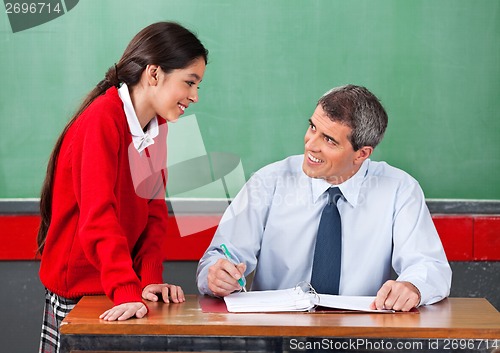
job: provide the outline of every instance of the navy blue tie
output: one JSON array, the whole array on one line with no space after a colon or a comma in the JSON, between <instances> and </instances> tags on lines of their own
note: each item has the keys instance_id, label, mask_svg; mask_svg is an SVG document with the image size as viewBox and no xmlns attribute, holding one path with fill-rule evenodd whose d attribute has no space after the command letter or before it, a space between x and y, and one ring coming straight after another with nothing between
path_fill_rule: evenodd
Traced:
<instances>
[{"instance_id":1,"label":"navy blue tie","mask_svg":"<svg viewBox=\"0 0 500 353\"><path fill-rule=\"evenodd\" d=\"M341 265L341 221L339 212L336 204L342 193L338 187L332 187L328 190L329 196L329 200L322 213L318 230L313 262L311 284L317 293L326 294L339 294L339 285Z\"/></svg>"}]
</instances>

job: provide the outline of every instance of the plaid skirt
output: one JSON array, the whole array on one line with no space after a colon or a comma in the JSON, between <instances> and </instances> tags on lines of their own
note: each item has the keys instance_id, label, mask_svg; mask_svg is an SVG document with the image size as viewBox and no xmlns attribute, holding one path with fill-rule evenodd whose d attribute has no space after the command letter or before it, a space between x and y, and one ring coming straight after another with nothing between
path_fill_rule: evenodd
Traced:
<instances>
[{"instance_id":1,"label":"plaid skirt","mask_svg":"<svg viewBox=\"0 0 500 353\"><path fill-rule=\"evenodd\" d=\"M44 310L40 344L39 353L59 353L60 347L60 335L59 328L62 321L74 307L80 299L69 299L61 297L53 293L46 289Z\"/></svg>"}]
</instances>

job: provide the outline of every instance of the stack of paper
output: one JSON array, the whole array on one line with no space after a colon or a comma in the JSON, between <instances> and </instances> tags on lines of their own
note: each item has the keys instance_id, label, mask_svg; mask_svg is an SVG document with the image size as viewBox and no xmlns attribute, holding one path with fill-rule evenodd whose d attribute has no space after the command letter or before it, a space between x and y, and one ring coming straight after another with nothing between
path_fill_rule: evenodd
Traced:
<instances>
[{"instance_id":1,"label":"stack of paper","mask_svg":"<svg viewBox=\"0 0 500 353\"><path fill-rule=\"evenodd\" d=\"M381 313L394 312L391 310L376 310L370 309L370 305L374 300L375 296L346 296L319 294L302 291L299 287L281 290L258 291L234 293L224 297L228 312L275 312L298 311L307 311L312 309L317 306L327 308L356 311Z\"/></svg>"},{"instance_id":2,"label":"stack of paper","mask_svg":"<svg viewBox=\"0 0 500 353\"><path fill-rule=\"evenodd\" d=\"M234 293L224 297L227 308L229 312L273 312L296 311L306 311L314 307L313 297L298 288L292 288L290 289L281 290L259 291Z\"/></svg>"}]
</instances>

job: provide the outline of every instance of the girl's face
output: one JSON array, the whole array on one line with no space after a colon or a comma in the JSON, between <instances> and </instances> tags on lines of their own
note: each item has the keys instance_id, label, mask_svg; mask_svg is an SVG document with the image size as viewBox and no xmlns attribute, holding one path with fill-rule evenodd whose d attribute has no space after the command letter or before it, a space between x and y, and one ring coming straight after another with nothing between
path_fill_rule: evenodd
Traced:
<instances>
[{"instance_id":1,"label":"girl's face","mask_svg":"<svg viewBox=\"0 0 500 353\"><path fill-rule=\"evenodd\" d=\"M158 83L151 101L155 113L170 122L175 122L184 112L189 105L198 101L198 91L200 82L202 81L206 66L204 59L201 57L194 60L192 64L182 69L176 69L167 74L158 67L156 71Z\"/></svg>"}]
</instances>

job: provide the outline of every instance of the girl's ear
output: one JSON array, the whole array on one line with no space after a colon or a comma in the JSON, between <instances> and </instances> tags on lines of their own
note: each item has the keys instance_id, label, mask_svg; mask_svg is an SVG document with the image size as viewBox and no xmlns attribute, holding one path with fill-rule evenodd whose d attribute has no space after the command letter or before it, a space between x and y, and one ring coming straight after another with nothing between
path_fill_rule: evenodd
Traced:
<instances>
[{"instance_id":1,"label":"girl's ear","mask_svg":"<svg viewBox=\"0 0 500 353\"><path fill-rule=\"evenodd\" d=\"M159 75L161 68L157 65L147 65L144 73L145 73L146 78L149 85L154 86L158 84Z\"/></svg>"}]
</instances>

